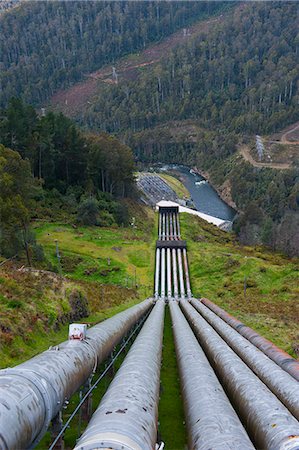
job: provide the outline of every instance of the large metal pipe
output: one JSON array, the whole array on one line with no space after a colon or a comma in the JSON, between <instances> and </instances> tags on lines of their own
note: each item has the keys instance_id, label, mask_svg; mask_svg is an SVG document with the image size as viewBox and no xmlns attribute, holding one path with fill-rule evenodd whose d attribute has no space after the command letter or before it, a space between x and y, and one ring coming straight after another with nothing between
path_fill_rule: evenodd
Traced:
<instances>
[{"instance_id":1,"label":"large metal pipe","mask_svg":"<svg viewBox=\"0 0 299 450\"><path fill-rule=\"evenodd\" d=\"M174 293L174 297L177 301L178 299L178 285L177 268L177 264L176 249L172 249L172 255L173 279Z\"/></svg>"},{"instance_id":2,"label":"large metal pipe","mask_svg":"<svg viewBox=\"0 0 299 450\"><path fill-rule=\"evenodd\" d=\"M156 250L156 258L155 275L155 299L157 300L159 296L159 290L160 272L160 250L158 247Z\"/></svg>"},{"instance_id":3,"label":"large metal pipe","mask_svg":"<svg viewBox=\"0 0 299 450\"><path fill-rule=\"evenodd\" d=\"M180 290L180 294L181 298L185 298L185 289L184 284L183 269L181 251L181 249L177 249L178 263L179 272Z\"/></svg>"},{"instance_id":4,"label":"large metal pipe","mask_svg":"<svg viewBox=\"0 0 299 450\"><path fill-rule=\"evenodd\" d=\"M179 240L181 237L180 228L179 215L180 214L176 213L176 218L177 234Z\"/></svg>"},{"instance_id":5,"label":"large metal pipe","mask_svg":"<svg viewBox=\"0 0 299 450\"><path fill-rule=\"evenodd\" d=\"M299 444L299 423L287 409L265 385L232 350L208 323L200 315L189 302L183 300L180 304L183 311L194 331L228 395L233 405L242 419L251 438L256 446L260 449L275 450L279 449L298 450Z\"/></svg>"},{"instance_id":6,"label":"large metal pipe","mask_svg":"<svg viewBox=\"0 0 299 450\"><path fill-rule=\"evenodd\" d=\"M173 240L174 238L173 228L172 213L169 213L169 234L170 240Z\"/></svg>"},{"instance_id":7,"label":"large metal pipe","mask_svg":"<svg viewBox=\"0 0 299 450\"><path fill-rule=\"evenodd\" d=\"M161 298L164 299L165 299L165 269L166 271L165 262L165 248L162 248L161 251Z\"/></svg>"},{"instance_id":8,"label":"large metal pipe","mask_svg":"<svg viewBox=\"0 0 299 450\"><path fill-rule=\"evenodd\" d=\"M188 433L189 448L193 450L205 450L209 449L218 450L253 450L254 448L237 415L230 403L224 391L206 357L177 303L172 301L169 305L172 321L175 346L180 376L181 387Z\"/></svg>"},{"instance_id":9,"label":"large metal pipe","mask_svg":"<svg viewBox=\"0 0 299 450\"><path fill-rule=\"evenodd\" d=\"M176 213L173 213L173 225L174 235L174 239L177 240L177 235L176 220Z\"/></svg>"},{"instance_id":10,"label":"large metal pipe","mask_svg":"<svg viewBox=\"0 0 299 450\"><path fill-rule=\"evenodd\" d=\"M245 338L227 324L213 312L197 300L192 300L191 303L195 308L210 324L225 341L238 355L247 365L268 387L281 401L299 421L299 384L291 375L287 373L252 344Z\"/></svg>"},{"instance_id":11,"label":"large metal pipe","mask_svg":"<svg viewBox=\"0 0 299 450\"><path fill-rule=\"evenodd\" d=\"M284 370L290 374L294 378L299 382L299 361L293 358L287 353L285 352L270 341L263 337L240 321L222 309L206 298L202 298L200 301L226 322L239 333L247 339L264 353Z\"/></svg>"},{"instance_id":12,"label":"large metal pipe","mask_svg":"<svg viewBox=\"0 0 299 450\"><path fill-rule=\"evenodd\" d=\"M167 294L169 301L172 297L172 286L171 271L172 267L171 266L171 252L170 248L167 248Z\"/></svg>"},{"instance_id":13,"label":"large metal pipe","mask_svg":"<svg viewBox=\"0 0 299 450\"><path fill-rule=\"evenodd\" d=\"M165 234L166 230L165 225L165 215L163 212L162 217L162 239L164 242L165 238Z\"/></svg>"},{"instance_id":14,"label":"large metal pipe","mask_svg":"<svg viewBox=\"0 0 299 450\"><path fill-rule=\"evenodd\" d=\"M113 449L138 450L153 450L157 441L157 426L160 383L160 370L162 350L164 315L165 304L162 300L158 300L115 377L85 431L76 446L75 450Z\"/></svg>"},{"instance_id":15,"label":"large metal pipe","mask_svg":"<svg viewBox=\"0 0 299 450\"><path fill-rule=\"evenodd\" d=\"M162 238L162 216L159 212L159 227L158 232L159 240L163 239Z\"/></svg>"},{"instance_id":16,"label":"large metal pipe","mask_svg":"<svg viewBox=\"0 0 299 450\"><path fill-rule=\"evenodd\" d=\"M166 222L166 240L169 240L169 214L167 213L165 214Z\"/></svg>"},{"instance_id":17,"label":"large metal pipe","mask_svg":"<svg viewBox=\"0 0 299 450\"><path fill-rule=\"evenodd\" d=\"M148 299L143 302L106 320L100 324L93 327L88 331L86 341L67 341L13 368L5 369L0 371L0 448L4 450L17 450L31 448L40 440L45 433L50 422L62 408L66 400L70 398L90 376L95 368L107 357L129 329L148 311L152 304L152 299Z\"/></svg>"},{"instance_id":18,"label":"large metal pipe","mask_svg":"<svg viewBox=\"0 0 299 450\"><path fill-rule=\"evenodd\" d=\"M187 256L187 252L185 248L184 247L183 252L184 268L185 272L186 288L187 292L187 296L190 300L192 296L191 290L189 273Z\"/></svg>"}]
</instances>

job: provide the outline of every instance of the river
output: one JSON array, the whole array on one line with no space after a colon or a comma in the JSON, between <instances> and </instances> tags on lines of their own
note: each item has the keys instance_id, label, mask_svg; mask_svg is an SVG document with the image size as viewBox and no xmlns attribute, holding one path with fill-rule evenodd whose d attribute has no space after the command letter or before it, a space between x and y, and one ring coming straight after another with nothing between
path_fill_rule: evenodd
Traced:
<instances>
[{"instance_id":1,"label":"river","mask_svg":"<svg viewBox=\"0 0 299 450\"><path fill-rule=\"evenodd\" d=\"M189 192L195 208L199 211L221 219L232 221L236 213L237 212L221 199L213 187L200 175L196 173L190 173L190 168L185 166L173 165L161 167L162 171L166 170L171 173L172 171L179 174L180 179Z\"/></svg>"}]
</instances>

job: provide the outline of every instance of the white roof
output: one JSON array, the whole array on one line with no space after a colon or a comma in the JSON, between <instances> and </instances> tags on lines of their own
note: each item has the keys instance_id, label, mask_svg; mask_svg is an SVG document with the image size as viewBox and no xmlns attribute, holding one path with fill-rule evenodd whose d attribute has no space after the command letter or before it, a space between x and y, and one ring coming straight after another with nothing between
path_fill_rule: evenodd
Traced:
<instances>
[{"instance_id":1,"label":"white roof","mask_svg":"<svg viewBox=\"0 0 299 450\"><path fill-rule=\"evenodd\" d=\"M195 210L182 206L175 202L162 200L156 204L157 211L159 207L165 207L178 206L179 208L179 212L192 214L197 216L208 222L213 224L219 227L226 223L227 221Z\"/></svg>"}]
</instances>

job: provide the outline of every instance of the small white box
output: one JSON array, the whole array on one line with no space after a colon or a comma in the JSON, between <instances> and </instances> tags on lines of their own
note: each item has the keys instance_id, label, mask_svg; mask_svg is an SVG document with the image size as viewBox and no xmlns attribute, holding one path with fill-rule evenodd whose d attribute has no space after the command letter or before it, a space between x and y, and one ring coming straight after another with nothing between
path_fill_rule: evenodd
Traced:
<instances>
[{"instance_id":1,"label":"small white box","mask_svg":"<svg viewBox=\"0 0 299 450\"><path fill-rule=\"evenodd\" d=\"M86 337L87 325L85 324L80 324L74 323L69 325L69 340L84 340Z\"/></svg>"}]
</instances>

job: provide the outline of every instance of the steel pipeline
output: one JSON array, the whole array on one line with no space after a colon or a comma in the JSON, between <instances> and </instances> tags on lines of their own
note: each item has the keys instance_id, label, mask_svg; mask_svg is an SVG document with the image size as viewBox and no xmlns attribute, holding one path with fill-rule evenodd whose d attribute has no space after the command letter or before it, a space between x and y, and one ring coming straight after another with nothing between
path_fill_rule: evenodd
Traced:
<instances>
[{"instance_id":1,"label":"steel pipeline","mask_svg":"<svg viewBox=\"0 0 299 450\"><path fill-rule=\"evenodd\" d=\"M209 300L205 298L199 300L225 321L264 353L283 369L299 382L299 361L293 358L270 341L263 337L240 321L232 316Z\"/></svg>"},{"instance_id":2,"label":"steel pipeline","mask_svg":"<svg viewBox=\"0 0 299 450\"><path fill-rule=\"evenodd\" d=\"M189 448L193 450L205 450L209 449L218 450L253 450L254 447L227 397L205 355L177 303L173 301L169 304L173 327L174 338L180 377L182 395L183 399L189 439Z\"/></svg>"},{"instance_id":3,"label":"steel pipeline","mask_svg":"<svg viewBox=\"0 0 299 450\"><path fill-rule=\"evenodd\" d=\"M152 299L148 299L143 302L91 328L87 333L86 341L67 341L11 369L0 370L0 448L6 450L15 450L31 448L39 441L46 431L50 422L57 414L63 406L66 400L70 398L91 375L98 364L102 362L130 329L152 306Z\"/></svg>"},{"instance_id":4,"label":"steel pipeline","mask_svg":"<svg viewBox=\"0 0 299 450\"><path fill-rule=\"evenodd\" d=\"M248 432L255 445L260 449L275 450L299 450L299 423L287 409L233 351L214 330L187 301L181 301L180 306L192 327L199 341L231 401L245 425Z\"/></svg>"},{"instance_id":5,"label":"steel pipeline","mask_svg":"<svg viewBox=\"0 0 299 450\"><path fill-rule=\"evenodd\" d=\"M160 380L160 369L162 350L164 315L165 304L163 300L158 300L120 368L85 431L76 446L75 450L111 449L138 450L154 450L157 439L157 427Z\"/></svg>"}]
</instances>

